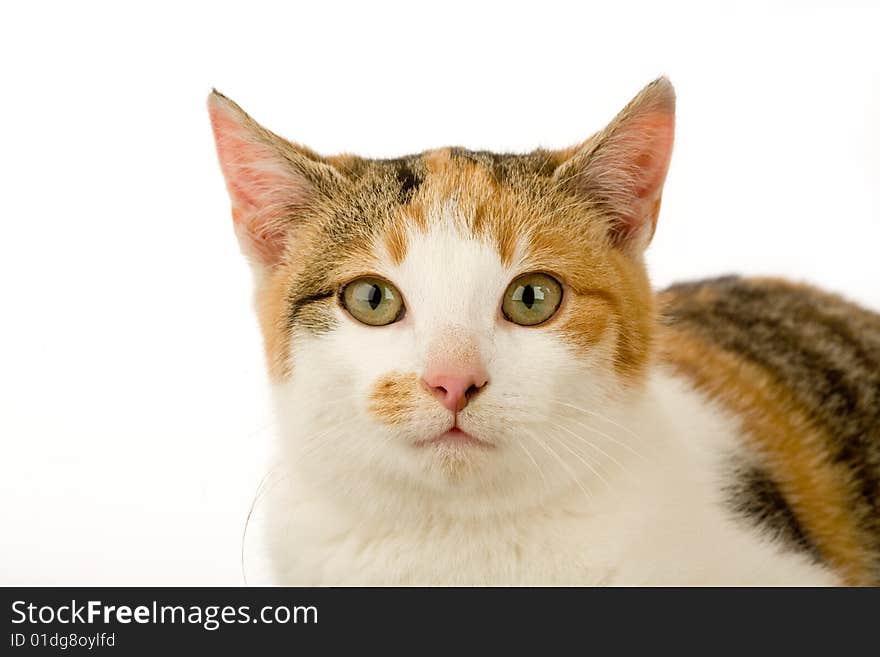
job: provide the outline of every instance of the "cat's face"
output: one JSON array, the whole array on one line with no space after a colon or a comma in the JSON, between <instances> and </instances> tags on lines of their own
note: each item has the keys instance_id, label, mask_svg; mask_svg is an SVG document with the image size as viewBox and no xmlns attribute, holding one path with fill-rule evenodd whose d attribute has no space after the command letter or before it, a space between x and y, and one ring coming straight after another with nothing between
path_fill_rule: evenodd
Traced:
<instances>
[{"instance_id":1,"label":"cat's face","mask_svg":"<svg viewBox=\"0 0 880 657\"><path fill-rule=\"evenodd\" d=\"M640 256L653 231L672 141L672 89L664 79L646 88L605 131L572 150L513 156L445 149L397 160L373 161L346 156L323 158L263 130L230 101L214 93L209 102L221 162L233 202L237 233L256 270L256 297L285 445L300 468L327 484L356 489L358 478L393 482L454 498L477 490L511 496L552 493L557 483L576 479L588 488L620 451L608 431L603 409L640 384L649 357L653 323L652 298Z\"/></svg>"}]
</instances>

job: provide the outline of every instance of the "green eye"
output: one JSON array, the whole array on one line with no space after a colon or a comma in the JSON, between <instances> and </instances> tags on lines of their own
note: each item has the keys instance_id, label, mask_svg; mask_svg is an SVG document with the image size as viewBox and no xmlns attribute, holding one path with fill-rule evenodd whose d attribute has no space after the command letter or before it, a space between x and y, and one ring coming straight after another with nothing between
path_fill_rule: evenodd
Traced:
<instances>
[{"instance_id":1,"label":"green eye","mask_svg":"<svg viewBox=\"0 0 880 657\"><path fill-rule=\"evenodd\" d=\"M342 302L347 311L356 319L365 324L373 326L381 326L390 324L402 318L404 312L404 308L401 296L398 290L390 283L381 279L373 277L363 277L350 282L344 287L342 295Z\"/></svg>"},{"instance_id":2,"label":"green eye","mask_svg":"<svg viewBox=\"0 0 880 657\"><path fill-rule=\"evenodd\" d=\"M502 305L502 311L505 317L510 321L520 325L529 326L540 324L552 317L560 305L562 297L562 288L559 282L551 276L541 273L530 273L519 276L508 287L504 294Z\"/></svg>"}]
</instances>

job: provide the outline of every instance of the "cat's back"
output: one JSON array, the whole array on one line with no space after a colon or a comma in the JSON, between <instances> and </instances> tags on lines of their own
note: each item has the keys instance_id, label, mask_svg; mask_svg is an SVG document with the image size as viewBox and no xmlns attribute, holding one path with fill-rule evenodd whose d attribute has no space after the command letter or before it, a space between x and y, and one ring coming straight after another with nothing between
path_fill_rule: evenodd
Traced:
<instances>
[{"instance_id":1,"label":"cat's back","mask_svg":"<svg viewBox=\"0 0 880 657\"><path fill-rule=\"evenodd\" d=\"M880 584L880 316L830 293L780 280L726 277L674 286L659 294L662 327L658 342L663 360L708 396L732 411L742 422L748 457L732 466L728 488L732 506L798 548L808 550L843 573L848 583Z\"/></svg>"}]
</instances>

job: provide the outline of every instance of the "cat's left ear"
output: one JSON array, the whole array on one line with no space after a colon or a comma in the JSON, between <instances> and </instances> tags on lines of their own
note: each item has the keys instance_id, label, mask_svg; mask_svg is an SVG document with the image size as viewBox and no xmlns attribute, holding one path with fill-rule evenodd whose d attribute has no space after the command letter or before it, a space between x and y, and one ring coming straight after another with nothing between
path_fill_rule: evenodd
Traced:
<instances>
[{"instance_id":1,"label":"cat's left ear","mask_svg":"<svg viewBox=\"0 0 880 657\"><path fill-rule=\"evenodd\" d=\"M207 103L219 160L231 201L235 229L243 252L257 269L270 268L283 260L288 249L295 245L298 229L313 215L316 203L322 195L332 194L344 178L329 162L310 150L280 137L262 127L230 99L215 91L210 94Z\"/></svg>"},{"instance_id":2,"label":"cat's left ear","mask_svg":"<svg viewBox=\"0 0 880 657\"><path fill-rule=\"evenodd\" d=\"M653 235L660 207L661 196L671 156L674 137L675 92L668 78L661 77L644 88L615 118L608 126L581 145L554 173L554 177L574 193L585 198L606 214L612 243L628 253L639 254L648 246Z\"/></svg>"}]
</instances>

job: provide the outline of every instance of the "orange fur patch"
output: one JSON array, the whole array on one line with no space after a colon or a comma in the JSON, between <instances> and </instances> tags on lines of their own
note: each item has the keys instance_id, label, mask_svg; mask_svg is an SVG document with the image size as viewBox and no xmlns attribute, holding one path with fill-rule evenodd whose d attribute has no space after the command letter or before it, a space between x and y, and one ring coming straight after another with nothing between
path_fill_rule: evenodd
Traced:
<instances>
[{"instance_id":1,"label":"orange fur patch","mask_svg":"<svg viewBox=\"0 0 880 657\"><path fill-rule=\"evenodd\" d=\"M378 379L373 386L369 396L369 411L379 420L390 425L400 424L411 419L419 404L420 398L426 394L421 387L419 375L413 373L392 372Z\"/></svg>"},{"instance_id":2,"label":"orange fur patch","mask_svg":"<svg viewBox=\"0 0 880 657\"><path fill-rule=\"evenodd\" d=\"M567 284L565 307L561 309L558 330L565 340L580 350L591 350L611 330L614 334L613 367L625 382L638 383L644 379L651 353L656 322L654 299L646 273L642 264L609 245L604 235L600 232L602 224L598 221L561 222L555 226L537 226L528 245L530 258L539 268L561 276Z\"/></svg>"},{"instance_id":3,"label":"orange fur patch","mask_svg":"<svg viewBox=\"0 0 880 657\"><path fill-rule=\"evenodd\" d=\"M284 317L287 310L286 301L291 277L288 267L281 266L269 273L266 280L256 288L255 306L264 341L264 351L270 379L276 382L283 380L290 375L287 354L290 346L290 333L285 327Z\"/></svg>"},{"instance_id":4,"label":"orange fur patch","mask_svg":"<svg viewBox=\"0 0 880 657\"><path fill-rule=\"evenodd\" d=\"M391 224L385 234L385 245L392 262L399 265L405 259L408 241L406 227L403 222L399 220Z\"/></svg>"},{"instance_id":5,"label":"orange fur patch","mask_svg":"<svg viewBox=\"0 0 880 657\"><path fill-rule=\"evenodd\" d=\"M429 151L424 154L424 159L427 170L430 174L436 174L440 173L450 165L451 161L451 149L447 147Z\"/></svg>"},{"instance_id":6,"label":"orange fur patch","mask_svg":"<svg viewBox=\"0 0 880 657\"><path fill-rule=\"evenodd\" d=\"M876 584L871 577L872 557L866 540L850 510L854 483L845 466L834 463L828 452L829 441L822 428L814 423L786 389L779 386L768 372L681 329L664 329L661 353L663 361L691 380L697 388L735 413L741 420L751 447L762 458L771 476L779 485L787 501L819 551L850 585Z\"/></svg>"},{"instance_id":7,"label":"orange fur patch","mask_svg":"<svg viewBox=\"0 0 880 657\"><path fill-rule=\"evenodd\" d=\"M426 218L447 202L453 199L463 220L462 229L478 237L483 237L494 243L504 264L509 264L512 260L517 242L519 217L534 215L527 207L515 208L516 197L513 191L502 187L489 170L477 163L451 157L451 149L442 149L425 154L424 161L428 175L413 198L401 211L398 219L389 229L388 234L395 247L401 240L395 235L404 232L409 223L424 232L428 227Z\"/></svg>"}]
</instances>

